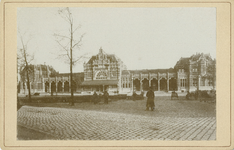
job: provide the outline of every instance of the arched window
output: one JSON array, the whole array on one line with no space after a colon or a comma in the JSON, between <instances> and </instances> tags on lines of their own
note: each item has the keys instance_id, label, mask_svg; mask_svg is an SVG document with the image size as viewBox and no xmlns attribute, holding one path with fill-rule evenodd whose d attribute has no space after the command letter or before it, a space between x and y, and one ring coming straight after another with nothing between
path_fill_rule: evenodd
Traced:
<instances>
[{"instance_id":1,"label":"arched window","mask_svg":"<svg viewBox=\"0 0 234 150\"><path fill-rule=\"evenodd\" d=\"M107 73L103 71L101 71L97 73L96 78L97 79L107 79Z\"/></svg>"}]
</instances>

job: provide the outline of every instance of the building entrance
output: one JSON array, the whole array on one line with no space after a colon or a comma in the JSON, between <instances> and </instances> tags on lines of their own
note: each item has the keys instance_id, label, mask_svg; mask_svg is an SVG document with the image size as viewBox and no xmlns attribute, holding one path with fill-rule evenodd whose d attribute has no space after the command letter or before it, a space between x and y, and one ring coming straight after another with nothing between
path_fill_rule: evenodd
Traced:
<instances>
[{"instance_id":1,"label":"building entrance","mask_svg":"<svg viewBox=\"0 0 234 150\"><path fill-rule=\"evenodd\" d=\"M167 80L164 78L163 77L160 81L160 91L166 91L167 89Z\"/></svg>"}]
</instances>

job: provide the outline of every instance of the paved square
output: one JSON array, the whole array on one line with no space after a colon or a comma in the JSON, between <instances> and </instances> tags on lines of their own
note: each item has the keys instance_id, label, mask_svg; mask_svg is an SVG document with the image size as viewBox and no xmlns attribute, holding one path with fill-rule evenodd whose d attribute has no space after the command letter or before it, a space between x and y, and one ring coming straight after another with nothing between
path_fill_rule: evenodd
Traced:
<instances>
[{"instance_id":1,"label":"paved square","mask_svg":"<svg viewBox=\"0 0 234 150\"><path fill-rule=\"evenodd\" d=\"M145 101L130 101L124 100L122 101L114 101L107 105L102 104L98 105L95 105L91 103L77 103L73 109L67 108L41 107L23 106L18 112L18 125L54 136L56 139L83 140L216 140L216 122L215 111L211 111L215 104L203 103L195 101L180 101L160 100L156 101L156 111L144 111L144 107ZM197 113L196 114L195 108L208 108L201 114ZM172 109L177 106L187 107L183 109L182 108ZM124 109L122 113L120 108ZM129 106L129 110L125 109ZM195 109L192 109L192 105Z\"/></svg>"}]
</instances>

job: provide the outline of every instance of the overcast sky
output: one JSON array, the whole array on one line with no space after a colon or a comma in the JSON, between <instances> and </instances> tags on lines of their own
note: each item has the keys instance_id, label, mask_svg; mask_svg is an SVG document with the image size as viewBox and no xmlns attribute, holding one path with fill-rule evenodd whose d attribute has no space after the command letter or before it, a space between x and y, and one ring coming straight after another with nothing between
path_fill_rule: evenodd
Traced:
<instances>
[{"instance_id":1,"label":"overcast sky","mask_svg":"<svg viewBox=\"0 0 234 150\"><path fill-rule=\"evenodd\" d=\"M128 69L154 69L175 67L174 66L181 57L188 57L198 52L209 53L212 58L216 58L216 8L201 8L71 8L72 14L75 22L74 26L82 25L75 37L77 40L81 34L85 33L82 44L80 54L88 52L90 57L97 54L101 46L106 53L115 54L125 63ZM58 8L18 8L17 15L17 22L18 28L25 41L31 39L28 44L28 51L35 54L35 58L32 64L45 64L53 66L59 73L69 72L69 65L62 60L56 59L59 52L60 47L55 41L54 33L68 33L69 24L62 19L58 14ZM83 72L83 62L74 66L73 72ZM17 49L23 48L18 39Z\"/></svg>"}]
</instances>

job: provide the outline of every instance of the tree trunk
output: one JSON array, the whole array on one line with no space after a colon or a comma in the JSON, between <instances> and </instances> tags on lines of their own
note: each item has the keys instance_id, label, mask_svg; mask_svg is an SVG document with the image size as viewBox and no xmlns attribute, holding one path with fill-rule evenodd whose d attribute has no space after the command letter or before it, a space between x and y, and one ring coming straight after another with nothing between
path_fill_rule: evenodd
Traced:
<instances>
[{"instance_id":1,"label":"tree trunk","mask_svg":"<svg viewBox=\"0 0 234 150\"><path fill-rule=\"evenodd\" d=\"M73 91L73 78L72 69L73 65L72 52L72 47L73 35L72 31L73 33L72 27L72 23L71 25L71 37L70 41L71 39L70 44L71 44L70 47L70 58L71 56L70 61L70 78L71 82L70 80L71 86L71 106L74 106L74 99L73 94L74 96Z\"/></svg>"},{"instance_id":2,"label":"tree trunk","mask_svg":"<svg viewBox=\"0 0 234 150\"><path fill-rule=\"evenodd\" d=\"M28 66L26 62L26 64L27 72L26 70L27 74L27 84L28 92L29 102L31 102L31 92L30 87L31 89L30 85L29 76L28 70Z\"/></svg>"}]
</instances>

